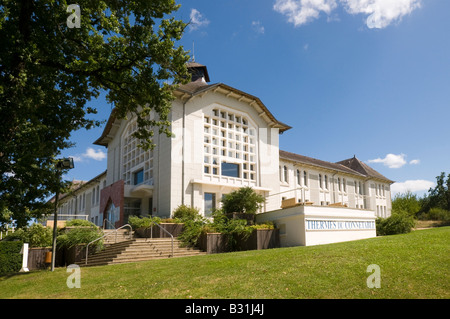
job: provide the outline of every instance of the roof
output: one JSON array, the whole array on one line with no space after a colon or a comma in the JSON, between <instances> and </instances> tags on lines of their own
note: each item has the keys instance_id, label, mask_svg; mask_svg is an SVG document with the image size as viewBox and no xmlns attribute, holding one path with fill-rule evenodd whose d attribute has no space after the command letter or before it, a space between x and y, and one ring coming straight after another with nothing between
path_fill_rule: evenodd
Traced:
<instances>
[{"instance_id":1,"label":"roof","mask_svg":"<svg viewBox=\"0 0 450 319\"><path fill-rule=\"evenodd\" d=\"M280 158L304 164L332 170L340 172L367 178L373 178L382 180L390 183L394 183L393 182L376 171L375 170L359 160L355 157L335 163L321 160L285 151L279 150Z\"/></svg>"},{"instance_id":2,"label":"roof","mask_svg":"<svg viewBox=\"0 0 450 319\"><path fill-rule=\"evenodd\" d=\"M222 83L208 84L198 78L198 80L178 87L175 91L175 95L182 99L189 98L198 95L205 94L211 91L217 92L218 91L243 101L247 102L254 107L256 107L259 114L265 117L268 122L270 122L273 127L279 128L280 134L288 130L292 127L277 120L259 98L237 89ZM108 143L104 140L111 132L113 125L117 118L115 109L113 109L102 134L93 144L107 147Z\"/></svg>"},{"instance_id":3,"label":"roof","mask_svg":"<svg viewBox=\"0 0 450 319\"><path fill-rule=\"evenodd\" d=\"M336 163L329 162L309 157L281 150L280 149L279 153L280 159L285 159L304 164L332 170L339 171L345 173L359 176L364 178L364 175L358 172L343 165Z\"/></svg>"},{"instance_id":4,"label":"roof","mask_svg":"<svg viewBox=\"0 0 450 319\"><path fill-rule=\"evenodd\" d=\"M176 95L183 99L183 98L192 97L198 95L204 94L210 91L217 92L221 92L227 95L235 98L241 101L245 101L255 108L256 105L258 113L262 116L265 115L266 119L271 122L274 127L279 128L281 133L291 128L292 127L277 120L274 116L262 102L258 97L252 95L227 85L223 83L207 84L201 81L195 81L179 87L176 91Z\"/></svg>"},{"instance_id":5,"label":"roof","mask_svg":"<svg viewBox=\"0 0 450 319\"><path fill-rule=\"evenodd\" d=\"M206 82L210 82L209 74L208 73L207 68L206 66L193 61L189 62L186 64L187 68L196 69L202 69L204 77Z\"/></svg>"},{"instance_id":6,"label":"roof","mask_svg":"<svg viewBox=\"0 0 450 319\"><path fill-rule=\"evenodd\" d=\"M386 181L390 183L391 183L395 182L387 178L369 166L358 159L357 159L355 155L353 158L348 159L338 162L338 163L369 177Z\"/></svg>"},{"instance_id":7,"label":"roof","mask_svg":"<svg viewBox=\"0 0 450 319\"><path fill-rule=\"evenodd\" d=\"M104 171L90 180L88 181L83 181L73 180L69 192L64 193L59 195L59 199L57 200L60 200L64 198L70 194L80 190L85 187L89 186L92 183L96 181L107 173L107 170ZM55 198L55 196L54 196L48 201L50 202L54 202Z\"/></svg>"}]
</instances>

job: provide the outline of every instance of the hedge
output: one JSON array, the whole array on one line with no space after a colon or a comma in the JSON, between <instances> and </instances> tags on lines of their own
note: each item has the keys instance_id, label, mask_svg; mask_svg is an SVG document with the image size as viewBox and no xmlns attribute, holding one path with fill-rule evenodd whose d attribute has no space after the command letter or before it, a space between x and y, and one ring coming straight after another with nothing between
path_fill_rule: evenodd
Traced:
<instances>
[{"instance_id":1,"label":"hedge","mask_svg":"<svg viewBox=\"0 0 450 319\"><path fill-rule=\"evenodd\" d=\"M17 272L21 269L22 263L22 256L20 253L23 243L20 241L10 241L12 242L4 241L0 241L0 276L7 275L5 274Z\"/></svg>"}]
</instances>

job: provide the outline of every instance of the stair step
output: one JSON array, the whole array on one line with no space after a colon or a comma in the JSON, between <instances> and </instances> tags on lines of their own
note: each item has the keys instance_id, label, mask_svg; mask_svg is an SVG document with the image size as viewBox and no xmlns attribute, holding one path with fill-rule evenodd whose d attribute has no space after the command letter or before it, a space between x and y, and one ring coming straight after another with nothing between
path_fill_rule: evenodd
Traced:
<instances>
[{"instance_id":1,"label":"stair step","mask_svg":"<svg viewBox=\"0 0 450 319\"><path fill-rule=\"evenodd\" d=\"M105 244L105 249L89 256L87 266L105 265L112 264L134 262L166 258L194 256L202 255L207 253L195 248L185 247L180 247L181 242L175 238L173 241L173 257L172 254L172 238L133 238L132 240L128 239L115 243ZM85 263L85 259L82 259L78 264L84 267Z\"/></svg>"}]
</instances>

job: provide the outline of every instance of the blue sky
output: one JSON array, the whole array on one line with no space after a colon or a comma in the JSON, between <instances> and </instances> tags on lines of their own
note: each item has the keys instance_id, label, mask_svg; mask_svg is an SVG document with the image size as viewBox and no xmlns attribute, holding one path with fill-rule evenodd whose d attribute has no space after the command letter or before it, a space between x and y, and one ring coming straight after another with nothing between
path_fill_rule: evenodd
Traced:
<instances>
[{"instance_id":1,"label":"blue sky","mask_svg":"<svg viewBox=\"0 0 450 319\"><path fill-rule=\"evenodd\" d=\"M229 0L223 1L197 0L193 1L178 1L182 6L173 16L191 22L179 44L191 52L195 41L195 60L207 66L212 83L221 82L258 97L280 121L294 127L280 136L280 149L332 162L355 156L395 182L392 188L394 192L402 192L408 189L423 195L441 172L450 173L450 18L450 0ZM91 144L101 135L103 127L89 131L81 130L71 136L76 146L62 153L66 156L75 156L75 167L65 178L70 179L89 180L106 169L106 148ZM107 119L111 108L102 97L89 103L99 109L98 119Z\"/></svg>"}]
</instances>

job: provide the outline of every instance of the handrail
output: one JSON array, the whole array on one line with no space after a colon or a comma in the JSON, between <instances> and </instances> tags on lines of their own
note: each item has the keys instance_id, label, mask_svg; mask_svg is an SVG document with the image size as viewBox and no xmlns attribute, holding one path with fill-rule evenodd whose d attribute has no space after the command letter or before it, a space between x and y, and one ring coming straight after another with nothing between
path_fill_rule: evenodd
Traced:
<instances>
[{"instance_id":1,"label":"handrail","mask_svg":"<svg viewBox=\"0 0 450 319\"><path fill-rule=\"evenodd\" d=\"M88 259L88 251L89 245L90 245L95 242L101 239L102 239L107 236L111 235L113 232L106 234L101 237L98 238L88 243L86 247L86 252L85 265L87 265ZM130 224L126 224L114 230L114 232L116 235L116 240L117 238L117 234L118 230L123 228L125 227L129 227L130 229L130 233L131 235L132 228ZM173 248L172 249L173 251Z\"/></svg>"},{"instance_id":2,"label":"handrail","mask_svg":"<svg viewBox=\"0 0 450 319\"><path fill-rule=\"evenodd\" d=\"M103 222L103 229L107 229L105 228L106 224L105 222L108 222L113 228L114 229L115 229L115 225L109 220L105 218Z\"/></svg>"},{"instance_id":3,"label":"handrail","mask_svg":"<svg viewBox=\"0 0 450 319\"><path fill-rule=\"evenodd\" d=\"M156 225L165 232L169 235L170 235L171 239L171 247L172 253L170 257L174 257L174 240L173 235L161 226L156 222L153 222L151 223ZM151 238L153 238L153 227L150 228L151 232Z\"/></svg>"}]
</instances>

